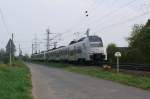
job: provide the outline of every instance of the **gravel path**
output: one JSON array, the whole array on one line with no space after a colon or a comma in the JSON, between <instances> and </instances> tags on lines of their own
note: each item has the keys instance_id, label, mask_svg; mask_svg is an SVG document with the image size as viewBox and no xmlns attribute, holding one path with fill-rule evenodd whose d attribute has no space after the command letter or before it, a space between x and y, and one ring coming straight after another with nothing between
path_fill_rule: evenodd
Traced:
<instances>
[{"instance_id":1,"label":"gravel path","mask_svg":"<svg viewBox=\"0 0 150 99\"><path fill-rule=\"evenodd\" d=\"M32 75L33 91L33 95L35 99L150 99L150 92L148 91L141 90L136 88L130 87L113 82L95 78L74 73L65 71L61 69L57 69L44 66L35 64L29 64L31 63L27 64L31 70Z\"/></svg>"}]
</instances>

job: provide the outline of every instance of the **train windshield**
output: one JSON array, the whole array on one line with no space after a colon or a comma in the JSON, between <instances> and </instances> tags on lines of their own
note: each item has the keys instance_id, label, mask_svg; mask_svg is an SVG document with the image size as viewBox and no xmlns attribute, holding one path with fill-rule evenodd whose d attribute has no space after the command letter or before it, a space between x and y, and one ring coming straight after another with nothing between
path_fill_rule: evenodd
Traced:
<instances>
[{"instance_id":1,"label":"train windshield","mask_svg":"<svg viewBox=\"0 0 150 99\"><path fill-rule=\"evenodd\" d=\"M89 45L92 47L103 47L103 44L101 43L94 43Z\"/></svg>"},{"instance_id":2,"label":"train windshield","mask_svg":"<svg viewBox=\"0 0 150 99\"><path fill-rule=\"evenodd\" d=\"M97 36L90 36L89 39L90 42L102 42L101 38Z\"/></svg>"},{"instance_id":3,"label":"train windshield","mask_svg":"<svg viewBox=\"0 0 150 99\"><path fill-rule=\"evenodd\" d=\"M102 39L100 37L96 36L90 36L89 39L90 42L93 42L93 44L90 45L93 47L103 47ZM94 43L95 41L97 43Z\"/></svg>"}]
</instances>

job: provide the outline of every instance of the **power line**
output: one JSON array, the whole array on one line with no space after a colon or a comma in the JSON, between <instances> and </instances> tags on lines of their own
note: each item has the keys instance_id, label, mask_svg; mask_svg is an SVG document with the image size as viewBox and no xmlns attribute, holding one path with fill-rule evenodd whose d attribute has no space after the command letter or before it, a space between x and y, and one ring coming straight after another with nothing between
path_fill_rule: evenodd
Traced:
<instances>
[{"instance_id":1,"label":"power line","mask_svg":"<svg viewBox=\"0 0 150 99\"><path fill-rule=\"evenodd\" d=\"M22 54L22 52L20 44L19 45L19 56L23 55Z\"/></svg>"},{"instance_id":2,"label":"power line","mask_svg":"<svg viewBox=\"0 0 150 99\"><path fill-rule=\"evenodd\" d=\"M36 53L37 53L38 49L38 41L37 43L38 39L37 36L35 36L34 41L33 48L33 52Z\"/></svg>"},{"instance_id":3,"label":"power line","mask_svg":"<svg viewBox=\"0 0 150 99\"><path fill-rule=\"evenodd\" d=\"M79 27L78 23L81 23L82 24L81 20L82 22L82 20L80 15L79 18L78 17L76 22L75 25L72 26L65 31L59 34L63 35L67 33L68 32L72 31L72 29L77 27L78 25ZM86 10L82 11L84 15L85 11ZM101 0L103 1L105 0ZM69 33L69 35L70 35L70 34Z\"/></svg>"},{"instance_id":4,"label":"power line","mask_svg":"<svg viewBox=\"0 0 150 99\"><path fill-rule=\"evenodd\" d=\"M67 34L67 35L67 36L70 35L74 35L72 34L68 34L67 33L67 32L71 32L73 28L76 28L78 23L80 23L78 22L82 23L80 18L82 17L79 17L75 25L72 26L64 32L60 33L60 35L62 35L66 34ZM103 1L105 0L101 0ZM93 9L94 11L94 8ZM84 12L84 11L83 10L83 12Z\"/></svg>"},{"instance_id":5,"label":"power line","mask_svg":"<svg viewBox=\"0 0 150 99\"><path fill-rule=\"evenodd\" d=\"M51 39L50 38L50 34L51 34L49 29L47 29L46 33L47 31L47 40L46 38L47 42L47 45L46 46L48 51L50 49L50 45L49 47L50 43L49 45Z\"/></svg>"},{"instance_id":6,"label":"power line","mask_svg":"<svg viewBox=\"0 0 150 99\"><path fill-rule=\"evenodd\" d=\"M34 44L32 44L32 55L34 52Z\"/></svg>"},{"instance_id":7,"label":"power line","mask_svg":"<svg viewBox=\"0 0 150 99\"><path fill-rule=\"evenodd\" d=\"M96 8L96 6L92 8L89 12L92 12L90 14L92 15L94 11ZM101 0L101 2L99 6L99 7L105 3L105 0ZM93 5L94 5L94 4L93 3Z\"/></svg>"},{"instance_id":8,"label":"power line","mask_svg":"<svg viewBox=\"0 0 150 99\"><path fill-rule=\"evenodd\" d=\"M119 11L119 10L128 6L138 0L133 0L131 1L126 3L120 6L120 7L113 10L109 12L100 18L99 17L96 21L95 19L94 21L89 23L89 25L95 22L99 22L106 18L111 16Z\"/></svg>"},{"instance_id":9,"label":"power line","mask_svg":"<svg viewBox=\"0 0 150 99\"><path fill-rule=\"evenodd\" d=\"M111 11L100 18L101 20L100 21L106 18L107 17L108 17L119 11L119 10L128 6L138 0L133 0L131 1L126 3L122 5L118 8L114 10ZM92 23L96 21L97 23L99 20L100 19L96 20L88 24L89 25L93 24ZM71 30L73 27L69 30L66 31L71 31ZM69 33L67 36L70 35ZM117 0L113 1L115 2ZM71 35L73 35L72 33Z\"/></svg>"},{"instance_id":10,"label":"power line","mask_svg":"<svg viewBox=\"0 0 150 99\"><path fill-rule=\"evenodd\" d=\"M121 22L115 23L112 24L104 27L99 30L103 30L108 28L117 26L123 24L127 23L127 22L135 20L141 17L149 14L150 13L143 13L143 14L136 16L127 20Z\"/></svg>"},{"instance_id":11,"label":"power line","mask_svg":"<svg viewBox=\"0 0 150 99\"><path fill-rule=\"evenodd\" d=\"M93 17L94 15L94 10L96 10L96 7L94 8L90 11L88 12L92 12L90 14L90 17ZM105 2L105 0L101 0L101 2L97 9L102 6ZM110 5L113 6L117 0L113 0L112 4Z\"/></svg>"},{"instance_id":12,"label":"power line","mask_svg":"<svg viewBox=\"0 0 150 99\"><path fill-rule=\"evenodd\" d=\"M103 23L100 24L102 24L107 23L105 20ZM150 12L150 11L146 11L148 12L144 12L143 14L149 12ZM95 25L97 26L95 28L99 27L99 25ZM149 4L146 6L150 6L150 4ZM121 16L119 17L123 17L125 16ZM113 28L113 24L115 26L113 23L112 26ZM114 15L114 17L115 17L115 16ZM118 19L119 19L119 18L118 17ZM110 24L110 26L111 26L111 25ZM106 27L107 27L107 26L106 25Z\"/></svg>"},{"instance_id":13,"label":"power line","mask_svg":"<svg viewBox=\"0 0 150 99\"><path fill-rule=\"evenodd\" d=\"M2 9L0 7L0 13L3 24L5 29L8 34L9 32L9 30L6 23Z\"/></svg>"},{"instance_id":14,"label":"power line","mask_svg":"<svg viewBox=\"0 0 150 99\"><path fill-rule=\"evenodd\" d=\"M46 33L47 31L46 35L47 34L46 40L45 38L46 42L46 50L52 49L49 47L54 46L52 47L56 48L58 42L57 38L61 36L63 34L61 33L53 33L49 31L51 30L47 29ZM54 36L49 36L52 35Z\"/></svg>"}]
</instances>

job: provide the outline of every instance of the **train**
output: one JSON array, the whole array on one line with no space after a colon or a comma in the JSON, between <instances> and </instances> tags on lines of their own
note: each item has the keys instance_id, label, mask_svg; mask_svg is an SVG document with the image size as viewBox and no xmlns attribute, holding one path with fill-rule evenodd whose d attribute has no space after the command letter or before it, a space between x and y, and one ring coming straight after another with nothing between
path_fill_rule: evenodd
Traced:
<instances>
[{"instance_id":1,"label":"train","mask_svg":"<svg viewBox=\"0 0 150 99\"><path fill-rule=\"evenodd\" d=\"M50 50L41 52L39 53L35 53L31 55L31 59L34 61L56 61L73 62L78 62L78 63L82 62L93 63L101 63L107 61L107 54L106 49L103 44L103 42L101 38L101 37L93 35L94 36L89 36L78 39L80 40L75 41L75 40L70 42L68 46L61 46L57 48L54 48Z\"/></svg>"}]
</instances>

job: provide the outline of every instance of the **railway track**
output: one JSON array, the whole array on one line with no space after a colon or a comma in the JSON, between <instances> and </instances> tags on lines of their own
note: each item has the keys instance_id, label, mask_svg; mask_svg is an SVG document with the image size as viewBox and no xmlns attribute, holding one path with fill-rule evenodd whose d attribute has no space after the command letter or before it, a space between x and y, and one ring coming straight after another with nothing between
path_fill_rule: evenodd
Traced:
<instances>
[{"instance_id":1,"label":"railway track","mask_svg":"<svg viewBox=\"0 0 150 99\"><path fill-rule=\"evenodd\" d=\"M150 65L140 64L121 64L119 65L120 69L128 70L137 71L141 71L150 72ZM92 67L90 66L94 67L92 66L97 67L102 67L102 65L107 64L109 63L105 62L103 63L96 63L98 64L92 63L71 63L69 64L73 64L77 66L84 66L82 67L87 66L90 67L88 66ZM114 65L113 63L112 68L117 68L115 63Z\"/></svg>"},{"instance_id":2,"label":"railway track","mask_svg":"<svg viewBox=\"0 0 150 99\"><path fill-rule=\"evenodd\" d=\"M120 64L120 69L130 70L141 71L145 71L150 72L150 65L136 64ZM116 65L113 65L113 68L116 68Z\"/></svg>"}]
</instances>

